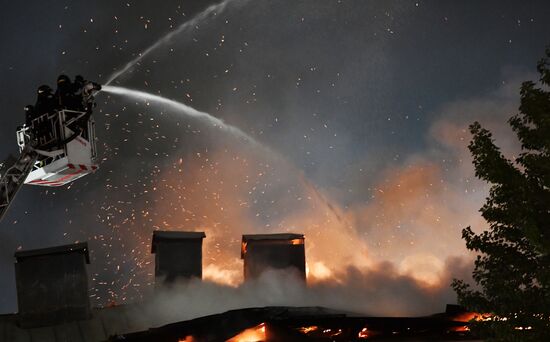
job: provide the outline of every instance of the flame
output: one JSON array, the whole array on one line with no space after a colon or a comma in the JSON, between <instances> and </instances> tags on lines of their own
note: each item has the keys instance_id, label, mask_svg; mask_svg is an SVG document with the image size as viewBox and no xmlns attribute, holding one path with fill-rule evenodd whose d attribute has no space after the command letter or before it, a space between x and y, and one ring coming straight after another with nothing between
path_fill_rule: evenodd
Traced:
<instances>
[{"instance_id":1,"label":"flame","mask_svg":"<svg viewBox=\"0 0 550 342\"><path fill-rule=\"evenodd\" d=\"M310 264L310 263L306 262L306 274L308 278L308 280L320 280L334 278L334 274L333 273L323 262L319 261L318 262L314 262Z\"/></svg>"},{"instance_id":2,"label":"flame","mask_svg":"<svg viewBox=\"0 0 550 342\"><path fill-rule=\"evenodd\" d=\"M265 323L262 323L257 326L245 330L240 333L232 338L225 342L249 342L266 341L266 328Z\"/></svg>"},{"instance_id":3,"label":"flame","mask_svg":"<svg viewBox=\"0 0 550 342\"><path fill-rule=\"evenodd\" d=\"M478 321L485 321L490 320L491 316L491 315L486 313L468 312L464 312L466 313L462 313L455 315L452 319L452 321L459 322L468 322L473 320Z\"/></svg>"},{"instance_id":4,"label":"flame","mask_svg":"<svg viewBox=\"0 0 550 342\"><path fill-rule=\"evenodd\" d=\"M464 325L465 326L453 327L451 330L451 331L456 332L466 332L470 331L470 328L468 326Z\"/></svg>"},{"instance_id":5,"label":"flame","mask_svg":"<svg viewBox=\"0 0 550 342\"><path fill-rule=\"evenodd\" d=\"M308 326L306 327L302 327L298 328L298 332L299 331L304 334L306 334L306 335L310 333L318 330L318 326Z\"/></svg>"},{"instance_id":6,"label":"flame","mask_svg":"<svg viewBox=\"0 0 550 342\"><path fill-rule=\"evenodd\" d=\"M327 328L322 331L323 335L324 336L329 337L333 337L338 336L342 334L342 329L335 329Z\"/></svg>"},{"instance_id":7,"label":"flame","mask_svg":"<svg viewBox=\"0 0 550 342\"><path fill-rule=\"evenodd\" d=\"M454 316L451 320L457 322L462 322L467 323L473 320L474 321L484 321L491 320L491 315L486 313L468 312L464 312L466 313L461 313ZM470 331L470 328L466 325L462 326L460 326L452 328L451 330L455 332L465 332Z\"/></svg>"},{"instance_id":8,"label":"flame","mask_svg":"<svg viewBox=\"0 0 550 342\"><path fill-rule=\"evenodd\" d=\"M241 256L244 256L246 254L247 250L247 242L243 241L241 245Z\"/></svg>"},{"instance_id":9,"label":"flame","mask_svg":"<svg viewBox=\"0 0 550 342\"><path fill-rule=\"evenodd\" d=\"M344 331L341 329L324 328L320 328L317 326L304 326L306 327L301 327L297 329L299 332L305 335L312 335L316 337L333 337L341 335Z\"/></svg>"},{"instance_id":10,"label":"flame","mask_svg":"<svg viewBox=\"0 0 550 342\"><path fill-rule=\"evenodd\" d=\"M196 340L191 336L187 336L183 339L178 339L178 342L196 342Z\"/></svg>"},{"instance_id":11,"label":"flame","mask_svg":"<svg viewBox=\"0 0 550 342\"><path fill-rule=\"evenodd\" d=\"M358 334L358 338L361 339L365 339L369 337L368 330L366 327L362 329Z\"/></svg>"}]
</instances>

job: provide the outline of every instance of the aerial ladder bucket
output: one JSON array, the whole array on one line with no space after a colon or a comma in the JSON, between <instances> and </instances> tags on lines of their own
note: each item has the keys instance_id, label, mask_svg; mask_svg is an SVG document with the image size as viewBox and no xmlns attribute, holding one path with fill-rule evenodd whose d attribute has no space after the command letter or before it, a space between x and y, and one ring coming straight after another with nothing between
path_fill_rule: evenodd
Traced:
<instances>
[{"instance_id":1,"label":"aerial ladder bucket","mask_svg":"<svg viewBox=\"0 0 550 342\"><path fill-rule=\"evenodd\" d=\"M98 167L96 160L97 156L95 137L95 124L93 119L85 112L69 110L61 110L51 115L47 114L35 119L30 127L24 127L17 132L17 138L21 153L29 142L32 134L31 129L35 130L34 134L38 137L38 145L43 147L34 149L39 155L30 172L23 183L42 186L62 186L95 171ZM35 132L39 126L42 131Z\"/></svg>"},{"instance_id":2,"label":"aerial ladder bucket","mask_svg":"<svg viewBox=\"0 0 550 342\"><path fill-rule=\"evenodd\" d=\"M84 102L89 105L87 111L60 109L39 116L17 130L17 142L19 146L20 154L18 158L9 157L4 163L0 164L0 222L23 184L53 187L63 186L98 169L95 129L95 123L92 117L93 92L90 91Z\"/></svg>"}]
</instances>

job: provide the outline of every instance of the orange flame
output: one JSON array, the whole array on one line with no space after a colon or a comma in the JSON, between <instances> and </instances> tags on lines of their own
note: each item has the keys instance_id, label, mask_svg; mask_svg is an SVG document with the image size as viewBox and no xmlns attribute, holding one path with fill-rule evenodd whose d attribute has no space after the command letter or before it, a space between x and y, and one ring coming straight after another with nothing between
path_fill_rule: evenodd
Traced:
<instances>
[{"instance_id":1,"label":"orange flame","mask_svg":"<svg viewBox=\"0 0 550 342\"><path fill-rule=\"evenodd\" d=\"M490 314L473 312L464 312L466 313L462 313L458 314L452 318L452 321L461 322L468 322L473 320L478 321L484 321L489 320L491 316Z\"/></svg>"},{"instance_id":2,"label":"orange flame","mask_svg":"<svg viewBox=\"0 0 550 342\"><path fill-rule=\"evenodd\" d=\"M366 327L362 329L358 334L358 338L361 339L365 339L369 337L368 330Z\"/></svg>"},{"instance_id":3,"label":"orange flame","mask_svg":"<svg viewBox=\"0 0 550 342\"><path fill-rule=\"evenodd\" d=\"M240 333L227 341L228 342L251 342L266 341L266 328L265 323L262 323L257 326L245 330Z\"/></svg>"},{"instance_id":4,"label":"orange flame","mask_svg":"<svg viewBox=\"0 0 550 342\"><path fill-rule=\"evenodd\" d=\"M195 342L195 339L191 336L187 336L183 339L178 339L178 342Z\"/></svg>"},{"instance_id":5,"label":"orange flame","mask_svg":"<svg viewBox=\"0 0 550 342\"><path fill-rule=\"evenodd\" d=\"M302 327L298 328L298 332L299 331L304 334L306 334L306 335L310 333L318 330L318 326L308 326L306 327Z\"/></svg>"},{"instance_id":6,"label":"orange flame","mask_svg":"<svg viewBox=\"0 0 550 342\"><path fill-rule=\"evenodd\" d=\"M458 314L452 318L452 321L458 322L462 322L467 323L473 320L474 321L486 321L491 319L491 315L489 314L485 314L474 312L466 312L464 313ZM466 325L462 326L460 326L452 328L451 330L457 332L463 332L470 331L470 328Z\"/></svg>"},{"instance_id":7,"label":"orange flame","mask_svg":"<svg viewBox=\"0 0 550 342\"><path fill-rule=\"evenodd\" d=\"M294 239L290 241L290 244L295 245L300 245L304 244L304 240L302 239Z\"/></svg>"}]
</instances>

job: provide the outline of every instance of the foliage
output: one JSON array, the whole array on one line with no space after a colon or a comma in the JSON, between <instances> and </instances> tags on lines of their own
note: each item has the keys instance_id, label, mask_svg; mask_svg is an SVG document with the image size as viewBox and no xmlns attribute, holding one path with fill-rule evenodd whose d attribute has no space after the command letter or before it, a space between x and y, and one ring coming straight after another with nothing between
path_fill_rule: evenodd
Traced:
<instances>
[{"instance_id":1,"label":"foliage","mask_svg":"<svg viewBox=\"0 0 550 342\"><path fill-rule=\"evenodd\" d=\"M506 159L494 142L491 132L476 122L469 127L473 137L469 145L477 177L490 184L490 192L480 212L489 225L489 230L476 235L468 226L462 233L468 249L478 252L473 277L478 286L473 287L460 280L454 280L452 285L458 296L459 302L470 310L493 314L493 320L486 322L478 322L472 326L478 333L498 341L550 341L550 91L550 46L544 58L540 60L537 67L540 77L540 84L529 81L523 83L520 91L521 101L518 114L510 118L509 122L521 145L522 151L515 160Z\"/></svg>"}]
</instances>

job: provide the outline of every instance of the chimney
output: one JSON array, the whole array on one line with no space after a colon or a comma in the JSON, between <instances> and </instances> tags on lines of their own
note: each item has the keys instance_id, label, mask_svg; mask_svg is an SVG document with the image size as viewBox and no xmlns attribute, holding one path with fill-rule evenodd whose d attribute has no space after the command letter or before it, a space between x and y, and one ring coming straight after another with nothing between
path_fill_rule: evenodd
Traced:
<instances>
[{"instance_id":1,"label":"chimney","mask_svg":"<svg viewBox=\"0 0 550 342\"><path fill-rule=\"evenodd\" d=\"M54 325L65 322L87 319L91 317L88 289L88 279L86 269L86 264L90 264L88 246L87 242L35 250L21 251L15 253L16 262L15 269L18 305L18 315L19 325L24 328L29 328Z\"/></svg>"},{"instance_id":2,"label":"chimney","mask_svg":"<svg viewBox=\"0 0 550 342\"><path fill-rule=\"evenodd\" d=\"M206 236L204 232L163 231L153 231L152 248L151 252L155 255L155 274L156 284L160 284L159 278L163 279L164 284L173 283L177 278L188 280L192 278L197 278L202 279L202 241Z\"/></svg>"},{"instance_id":3,"label":"chimney","mask_svg":"<svg viewBox=\"0 0 550 342\"><path fill-rule=\"evenodd\" d=\"M244 276L245 280L256 278L264 271L269 268L278 269L284 269L291 268L295 269L304 280L306 279L305 268L304 234L255 234L253 235L242 235L241 256L244 261Z\"/></svg>"}]
</instances>

